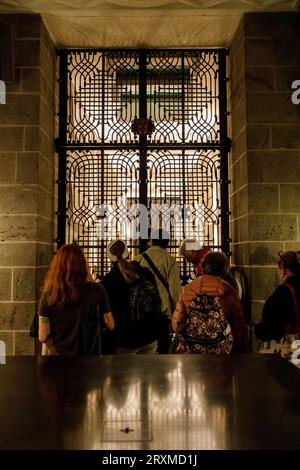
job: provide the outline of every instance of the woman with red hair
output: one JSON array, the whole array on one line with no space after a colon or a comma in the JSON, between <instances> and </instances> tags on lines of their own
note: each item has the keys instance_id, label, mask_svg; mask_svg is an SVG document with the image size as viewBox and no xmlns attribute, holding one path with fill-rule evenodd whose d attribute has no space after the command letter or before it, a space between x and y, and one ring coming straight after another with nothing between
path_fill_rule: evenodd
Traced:
<instances>
[{"instance_id":1,"label":"woman with red hair","mask_svg":"<svg viewBox=\"0 0 300 470\"><path fill-rule=\"evenodd\" d=\"M86 338L87 326L90 328L99 324L102 318L108 329L112 330L115 326L107 294L103 286L88 281L88 273L87 264L83 253L79 247L74 244L61 246L53 258L42 289L42 294L39 304L39 340L45 344L50 338L54 348L53 353L62 355L95 354L91 349L87 352Z\"/></svg>"}]
</instances>

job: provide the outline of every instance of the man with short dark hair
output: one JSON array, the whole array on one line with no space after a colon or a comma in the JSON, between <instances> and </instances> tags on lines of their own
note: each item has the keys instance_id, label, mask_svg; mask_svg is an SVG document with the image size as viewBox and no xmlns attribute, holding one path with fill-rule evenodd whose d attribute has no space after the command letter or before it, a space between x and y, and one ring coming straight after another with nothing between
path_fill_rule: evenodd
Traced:
<instances>
[{"instance_id":1,"label":"man with short dark hair","mask_svg":"<svg viewBox=\"0 0 300 470\"><path fill-rule=\"evenodd\" d=\"M145 253L150 259L165 280L168 284L170 295L160 279L158 277L153 268L144 257L143 254L138 255L136 259L141 265L141 266L149 268L155 276L155 278L162 302L162 312L170 318L174 312L181 290L179 271L175 258L167 253L166 249L169 244L169 235L167 231L163 229L158 230L153 230L151 236L150 246Z\"/></svg>"}]
</instances>

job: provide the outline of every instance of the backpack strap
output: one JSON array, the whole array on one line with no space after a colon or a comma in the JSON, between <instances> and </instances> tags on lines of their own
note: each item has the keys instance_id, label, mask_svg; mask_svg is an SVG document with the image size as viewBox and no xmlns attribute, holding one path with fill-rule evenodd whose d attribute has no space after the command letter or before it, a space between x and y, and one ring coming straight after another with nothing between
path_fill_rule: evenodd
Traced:
<instances>
[{"instance_id":1,"label":"backpack strap","mask_svg":"<svg viewBox=\"0 0 300 470\"><path fill-rule=\"evenodd\" d=\"M296 319L294 324L291 324L287 325L285 332L285 334L299 333L300 331L300 315L298 303L296 298L294 289L290 284L286 283L284 285L289 289L292 295L293 299L294 306Z\"/></svg>"},{"instance_id":2,"label":"backpack strap","mask_svg":"<svg viewBox=\"0 0 300 470\"><path fill-rule=\"evenodd\" d=\"M150 266L157 277L161 282L167 291L168 292L170 304L172 310L173 303L174 303L170 292L169 285L165 278L163 277L161 273L156 266L147 253L142 253L143 258L145 259L149 266Z\"/></svg>"}]
</instances>

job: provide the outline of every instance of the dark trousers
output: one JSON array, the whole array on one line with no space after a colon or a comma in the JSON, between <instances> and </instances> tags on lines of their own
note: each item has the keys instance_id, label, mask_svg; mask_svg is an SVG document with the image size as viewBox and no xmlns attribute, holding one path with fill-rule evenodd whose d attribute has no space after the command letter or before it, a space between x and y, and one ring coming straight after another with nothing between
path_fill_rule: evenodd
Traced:
<instances>
[{"instance_id":1,"label":"dark trousers","mask_svg":"<svg viewBox=\"0 0 300 470\"><path fill-rule=\"evenodd\" d=\"M157 353L160 354L168 354L170 347L172 339L172 336L171 321L168 317L164 317L164 319L161 326L161 333L158 339L157 346Z\"/></svg>"}]
</instances>

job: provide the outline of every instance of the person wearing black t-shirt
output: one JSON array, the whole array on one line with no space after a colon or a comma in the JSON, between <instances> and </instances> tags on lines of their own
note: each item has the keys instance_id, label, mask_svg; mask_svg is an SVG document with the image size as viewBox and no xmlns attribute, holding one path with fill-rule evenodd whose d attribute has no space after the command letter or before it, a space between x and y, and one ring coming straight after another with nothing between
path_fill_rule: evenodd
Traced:
<instances>
[{"instance_id":1,"label":"person wearing black t-shirt","mask_svg":"<svg viewBox=\"0 0 300 470\"><path fill-rule=\"evenodd\" d=\"M101 323L111 330L115 327L108 296L103 286L92 282L88 282L88 273L87 264L83 253L78 246L71 244L62 247L58 250L52 261L44 283L38 309L39 315L39 340L43 343L51 344L52 354L67 355L90 354L97 354L100 350L94 351L86 344L86 338L92 339L94 329ZM87 325L89 329L89 336L87 336Z\"/></svg>"}]
</instances>

